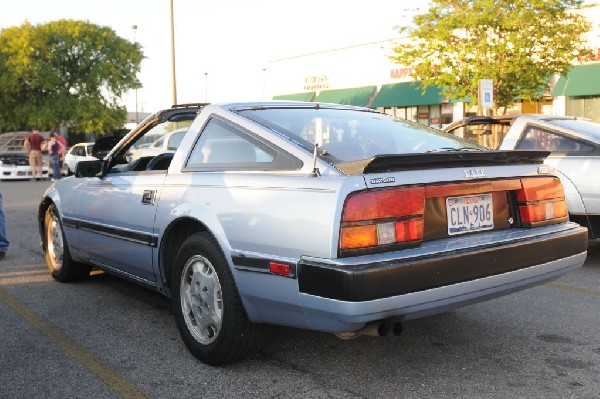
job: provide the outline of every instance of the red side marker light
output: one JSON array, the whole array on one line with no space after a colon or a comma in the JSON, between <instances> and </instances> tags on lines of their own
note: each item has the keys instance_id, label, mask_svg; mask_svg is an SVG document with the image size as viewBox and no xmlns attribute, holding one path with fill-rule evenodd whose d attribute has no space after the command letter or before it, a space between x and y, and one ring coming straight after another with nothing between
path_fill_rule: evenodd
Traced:
<instances>
[{"instance_id":1,"label":"red side marker light","mask_svg":"<svg viewBox=\"0 0 600 399\"><path fill-rule=\"evenodd\" d=\"M270 262L270 272L276 274L284 276L289 276L290 274L290 265L273 262Z\"/></svg>"}]
</instances>

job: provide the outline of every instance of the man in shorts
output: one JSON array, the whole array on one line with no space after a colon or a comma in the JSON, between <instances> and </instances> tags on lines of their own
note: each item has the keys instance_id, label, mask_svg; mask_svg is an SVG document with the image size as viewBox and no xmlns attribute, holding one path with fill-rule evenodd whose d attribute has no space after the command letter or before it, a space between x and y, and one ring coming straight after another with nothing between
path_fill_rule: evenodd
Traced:
<instances>
[{"instance_id":1,"label":"man in shorts","mask_svg":"<svg viewBox=\"0 0 600 399\"><path fill-rule=\"evenodd\" d=\"M29 154L29 162L32 169L32 177L36 180L41 180L43 176L42 169L43 160L42 157L42 144L45 140L43 136L40 133L38 128L35 126L25 140L24 145L26 150Z\"/></svg>"}]
</instances>

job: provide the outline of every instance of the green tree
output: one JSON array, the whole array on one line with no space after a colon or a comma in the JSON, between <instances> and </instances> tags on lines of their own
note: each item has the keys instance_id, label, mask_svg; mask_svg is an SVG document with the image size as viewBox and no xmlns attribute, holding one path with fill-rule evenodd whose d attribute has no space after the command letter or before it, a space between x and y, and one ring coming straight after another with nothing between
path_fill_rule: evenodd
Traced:
<instances>
[{"instance_id":1,"label":"green tree","mask_svg":"<svg viewBox=\"0 0 600 399\"><path fill-rule=\"evenodd\" d=\"M26 21L22 26L6 28L0 31L0 131L26 129L34 125L44 129L55 129L61 125L67 126L72 132L90 132L103 133L122 126L126 119L126 109L118 104L119 98L127 91L142 86L137 77L143 57L140 45L121 38L111 29L84 21L68 20L60 20L34 26Z\"/></svg>"},{"instance_id":2,"label":"green tree","mask_svg":"<svg viewBox=\"0 0 600 399\"><path fill-rule=\"evenodd\" d=\"M547 86L550 77L556 74L565 74L579 58L589 55L582 37L592 26L583 15L577 11L584 7L582 0L433 0L427 13L415 16L413 27L399 27L400 32L408 33L409 41L394 47L390 58L398 63L413 69L413 77L424 86L436 86L444 89L448 98L457 100L468 98L477 99L477 88L479 79L492 79L494 83L494 97L496 109L512 105L516 98L529 99L538 98Z\"/></svg>"}]
</instances>

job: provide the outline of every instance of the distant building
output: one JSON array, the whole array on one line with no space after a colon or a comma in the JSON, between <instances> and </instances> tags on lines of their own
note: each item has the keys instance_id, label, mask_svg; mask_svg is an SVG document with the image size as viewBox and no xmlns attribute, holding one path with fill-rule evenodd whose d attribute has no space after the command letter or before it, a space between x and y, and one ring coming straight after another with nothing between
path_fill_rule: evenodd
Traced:
<instances>
[{"instance_id":1,"label":"distant building","mask_svg":"<svg viewBox=\"0 0 600 399\"><path fill-rule=\"evenodd\" d=\"M368 43L289 57L271 61L268 69L274 100L327 102L370 107L386 113L438 128L476 113L478 109L469 103L450 101L442 95L442 89L432 86L424 88L411 77L412 69L395 63L389 59L393 47L407 41L407 36L379 42ZM585 39L595 55L590 58L576 63L566 76L553 76L548 83L548 88L532 101L518 100L508 109L507 113L534 113L579 116L600 121L600 5L585 9L586 15L592 24L592 29Z\"/></svg>"}]
</instances>

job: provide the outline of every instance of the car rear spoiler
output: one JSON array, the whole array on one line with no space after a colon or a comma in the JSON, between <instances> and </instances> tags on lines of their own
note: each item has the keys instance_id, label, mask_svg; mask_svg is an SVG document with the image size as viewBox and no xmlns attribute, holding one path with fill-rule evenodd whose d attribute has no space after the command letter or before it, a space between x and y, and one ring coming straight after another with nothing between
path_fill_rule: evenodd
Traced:
<instances>
[{"instance_id":1,"label":"car rear spoiler","mask_svg":"<svg viewBox=\"0 0 600 399\"><path fill-rule=\"evenodd\" d=\"M468 167L525 164L542 164L550 152L534 150L512 150L506 151L454 151L411 154L388 154L378 155L369 159L339 163L334 166L346 175L356 175L407 170L415 170L435 168Z\"/></svg>"}]
</instances>

